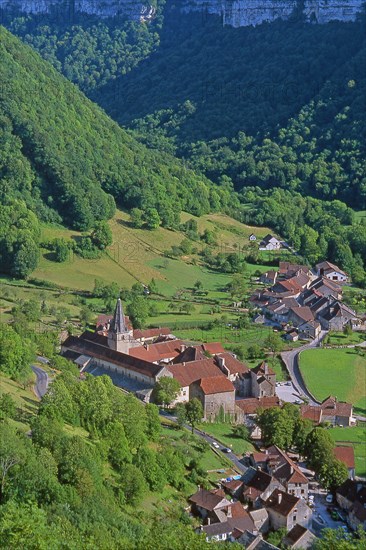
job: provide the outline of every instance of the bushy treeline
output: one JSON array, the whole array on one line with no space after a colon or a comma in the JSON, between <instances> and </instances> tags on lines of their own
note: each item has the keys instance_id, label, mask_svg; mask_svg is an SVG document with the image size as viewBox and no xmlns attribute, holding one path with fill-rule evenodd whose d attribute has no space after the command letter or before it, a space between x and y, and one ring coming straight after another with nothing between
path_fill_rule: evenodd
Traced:
<instances>
[{"instance_id":1,"label":"bushy treeline","mask_svg":"<svg viewBox=\"0 0 366 550\"><path fill-rule=\"evenodd\" d=\"M49 392L42 402L38 414L31 423L31 437L17 430L14 424L1 417L0 430L0 468L2 479L0 494L0 535L3 548L71 549L88 548L114 549L135 548L206 548L206 541L194 533L187 516L185 523L178 513L156 513L155 517L137 507L149 491L159 493L168 484L182 491L186 485L186 458L161 437L161 427L157 406L151 405L145 406L132 396L122 394L112 383L109 377L89 377L83 382L66 368L54 381Z\"/></svg>"}]
</instances>

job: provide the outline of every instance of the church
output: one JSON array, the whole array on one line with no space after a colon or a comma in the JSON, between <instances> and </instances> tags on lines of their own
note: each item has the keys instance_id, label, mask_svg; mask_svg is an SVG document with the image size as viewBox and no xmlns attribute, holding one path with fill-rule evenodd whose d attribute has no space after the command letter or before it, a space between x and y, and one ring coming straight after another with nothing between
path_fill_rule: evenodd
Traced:
<instances>
[{"instance_id":1,"label":"church","mask_svg":"<svg viewBox=\"0 0 366 550\"><path fill-rule=\"evenodd\" d=\"M149 401L153 386L163 377L174 377L182 387L175 402L185 402L195 397L199 398L203 406L205 418L214 420L221 410L234 417L238 415L237 399L272 397L275 395L275 375L264 362L255 369L250 369L233 354L224 349L219 342L196 344L189 344L175 337L168 328L157 328L142 330L133 328L123 310L122 302L118 298L113 316L102 315L98 317L95 332L86 331L78 337L70 335L63 343L61 349L62 355L78 364L80 371L96 375L109 375L116 385L134 393L145 401Z\"/></svg>"}]
</instances>

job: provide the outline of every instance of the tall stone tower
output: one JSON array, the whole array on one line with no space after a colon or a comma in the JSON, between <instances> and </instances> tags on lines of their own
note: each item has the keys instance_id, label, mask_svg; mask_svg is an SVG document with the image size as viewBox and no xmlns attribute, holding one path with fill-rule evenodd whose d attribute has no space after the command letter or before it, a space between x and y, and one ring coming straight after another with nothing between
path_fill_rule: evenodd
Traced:
<instances>
[{"instance_id":1,"label":"tall stone tower","mask_svg":"<svg viewBox=\"0 0 366 550\"><path fill-rule=\"evenodd\" d=\"M133 331L128 328L124 314L123 309L122 303L120 298L118 298L114 314L113 320L111 321L108 333L108 346L113 350L127 354L129 353L129 349L136 346L136 342L133 338Z\"/></svg>"}]
</instances>

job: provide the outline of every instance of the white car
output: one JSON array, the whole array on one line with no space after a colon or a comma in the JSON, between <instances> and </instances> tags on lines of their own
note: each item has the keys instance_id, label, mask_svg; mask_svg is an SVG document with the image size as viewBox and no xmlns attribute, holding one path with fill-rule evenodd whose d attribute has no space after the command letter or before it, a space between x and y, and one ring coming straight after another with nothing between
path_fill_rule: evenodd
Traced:
<instances>
[{"instance_id":1,"label":"white car","mask_svg":"<svg viewBox=\"0 0 366 550\"><path fill-rule=\"evenodd\" d=\"M222 450L227 453L231 453L232 452L230 448L226 448Z\"/></svg>"},{"instance_id":2,"label":"white car","mask_svg":"<svg viewBox=\"0 0 366 550\"><path fill-rule=\"evenodd\" d=\"M329 493L328 495L327 493L326 499L325 499L327 503L332 503L333 501L333 495Z\"/></svg>"},{"instance_id":3,"label":"white car","mask_svg":"<svg viewBox=\"0 0 366 550\"><path fill-rule=\"evenodd\" d=\"M217 449L220 447L218 443L217 442L213 442L212 445L214 447Z\"/></svg>"}]
</instances>

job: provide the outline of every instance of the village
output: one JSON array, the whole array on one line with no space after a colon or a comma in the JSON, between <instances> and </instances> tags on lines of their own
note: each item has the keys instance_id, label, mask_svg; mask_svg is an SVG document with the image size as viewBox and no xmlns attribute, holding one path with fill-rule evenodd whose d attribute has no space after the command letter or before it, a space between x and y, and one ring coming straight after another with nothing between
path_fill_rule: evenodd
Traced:
<instances>
[{"instance_id":1,"label":"village","mask_svg":"<svg viewBox=\"0 0 366 550\"><path fill-rule=\"evenodd\" d=\"M264 447L256 416L266 410L281 409L286 401L283 386L299 387L304 382L291 375L291 382L279 383L269 361L261 361L255 368L250 368L219 342L197 344L177 338L169 328L133 329L129 319L124 313L122 301L117 299L114 315L99 315L94 332L86 331L80 336L69 336L62 344L62 355L78 365L82 377L87 373L97 376L108 374L116 385L134 394L146 404L153 399L155 387L168 379L175 379L180 386L171 402L165 404L172 414L177 406L198 399L202 406L203 422L212 423L222 416L233 424L246 426L258 450L235 459L233 474L210 487L201 487L189 498L189 512L200 524L199 531L205 534L207 541L233 541L251 549L278 548L265 540L268 533L283 529L285 534L280 544L290 548L310 548L324 527L341 527L347 532L366 525L366 486L364 480L356 476L354 447L346 444L334 447L334 457L347 467L348 479L330 491L322 488L314 471L310 470L299 452L287 452L275 445ZM265 323L284 331L284 339L292 343L300 339L319 345L330 330L342 331L347 327L353 331L365 331L365 320L342 302L343 287L348 281L348 275L332 263L325 261L310 269L304 265L280 262L278 271L268 271L259 277L259 288L249 297L254 309L253 323ZM320 402L307 398L307 393L299 391L299 400L287 400L298 405L300 418L311 422L314 427L351 427L357 424L352 403L341 401L331 394ZM208 441L215 452L234 456L232 450L211 437ZM271 235L260 246L278 246Z\"/></svg>"}]
</instances>

